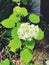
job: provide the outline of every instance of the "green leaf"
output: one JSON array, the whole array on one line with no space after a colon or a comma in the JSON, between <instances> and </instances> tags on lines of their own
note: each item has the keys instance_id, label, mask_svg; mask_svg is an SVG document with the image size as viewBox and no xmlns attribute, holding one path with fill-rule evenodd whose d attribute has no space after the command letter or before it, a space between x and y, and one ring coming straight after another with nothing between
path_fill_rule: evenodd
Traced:
<instances>
[{"instance_id":1,"label":"green leaf","mask_svg":"<svg viewBox=\"0 0 49 65\"><path fill-rule=\"evenodd\" d=\"M18 37L17 36L17 34L18 28L19 28L21 23L19 21L17 24L17 27L14 27L11 32L11 36L14 38Z\"/></svg>"},{"instance_id":2,"label":"green leaf","mask_svg":"<svg viewBox=\"0 0 49 65\"><path fill-rule=\"evenodd\" d=\"M17 27L14 27L11 32L11 36L14 38L18 37L17 36Z\"/></svg>"},{"instance_id":3,"label":"green leaf","mask_svg":"<svg viewBox=\"0 0 49 65\"><path fill-rule=\"evenodd\" d=\"M24 17L28 15L28 12L26 8L24 7L21 8L21 14L20 12L21 16L25 16Z\"/></svg>"},{"instance_id":4,"label":"green leaf","mask_svg":"<svg viewBox=\"0 0 49 65\"><path fill-rule=\"evenodd\" d=\"M10 65L10 61L7 59L6 58L3 62L3 65Z\"/></svg>"},{"instance_id":5,"label":"green leaf","mask_svg":"<svg viewBox=\"0 0 49 65\"><path fill-rule=\"evenodd\" d=\"M10 51L15 52L16 52L17 49L21 47L21 42L19 38L17 37L13 39L12 39L9 44L8 46L10 47Z\"/></svg>"},{"instance_id":6,"label":"green leaf","mask_svg":"<svg viewBox=\"0 0 49 65\"><path fill-rule=\"evenodd\" d=\"M33 49L35 45L35 41L33 40L29 41L25 41L25 43L26 47L32 50Z\"/></svg>"},{"instance_id":7,"label":"green leaf","mask_svg":"<svg viewBox=\"0 0 49 65\"><path fill-rule=\"evenodd\" d=\"M10 61L7 59L6 59L0 63L2 64L0 65L10 65Z\"/></svg>"},{"instance_id":8,"label":"green leaf","mask_svg":"<svg viewBox=\"0 0 49 65\"><path fill-rule=\"evenodd\" d=\"M16 2L20 2L20 0L12 0L12 1L18 3Z\"/></svg>"},{"instance_id":9,"label":"green leaf","mask_svg":"<svg viewBox=\"0 0 49 65\"><path fill-rule=\"evenodd\" d=\"M13 10L13 11L17 16L20 15L21 11L21 7L20 6L16 6Z\"/></svg>"},{"instance_id":10,"label":"green leaf","mask_svg":"<svg viewBox=\"0 0 49 65\"><path fill-rule=\"evenodd\" d=\"M13 28L15 25L15 23L9 19L6 19L1 22L1 23L4 27L9 28Z\"/></svg>"},{"instance_id":11,"label":"green leaf","mask_svg":"<svg viewBox=\"0 0 49 65\"><path fill-rule=\"evenodd\" d=\"M2 65L1 62L0 65Z\"/></svg>"},{"instance_id":12,"label":"green leaf","mask_svg":"<svg viewBox=\"0 0 49 65\"><path fill-rule=\"evenodd\" d=\"M44 37L44 32L39 28L38 36L34 39L38 40L42 40Z\"/></svg>"},{"instance_id":13,"label":"green leaf","mask_svg":"<svg viewBox=\"0 0 49 65\"><path fill-rule=\"evenodd\" d=\"M16 23L19 21L20 21L20 17L16 16L16 14L12 14L9 18L10 20Z\"/></svg>"},{"instance_id":14,"label":"green leaf","mask_svg":"<svg viewBox=\"0 0 49 65\"><path fill-rule=\"evenodd\" d=\"M24 16L24 17L28 15L28 12L26 8L24 7L16 6L13 10L14 13L16 13L16 15L23 16Z\"/></svg>"},{"instance_id":15,"label":"green leaf","mask_svg":"<svg viewBox=\"0 0 49 65\"><path fill-rule=\"evenodd\" d=\"M31 22L36 24L40 22L40 19L38 15L32 14L29 16L30 23Z\"/></svg>"},{"instance_id":16,"label":"green leaf","mask_svg":"<svg viewBox=\"0 0 49 65\"><path fill-rule=\"evenodd\" d=\"M28 64L31 60L33 56L29 49L25 49L21 51L20 56L24 63Z\"/></svg>"},{"instance_id":17,"label":"green leaf","mask_svg":"<svg viewBox=\"0 0 49 65\"><path fill-rule=\"evenodd\" d=\"M17 28L19 28L22 23L19 21L17 24Z\"/></svg>"}]
</instances>

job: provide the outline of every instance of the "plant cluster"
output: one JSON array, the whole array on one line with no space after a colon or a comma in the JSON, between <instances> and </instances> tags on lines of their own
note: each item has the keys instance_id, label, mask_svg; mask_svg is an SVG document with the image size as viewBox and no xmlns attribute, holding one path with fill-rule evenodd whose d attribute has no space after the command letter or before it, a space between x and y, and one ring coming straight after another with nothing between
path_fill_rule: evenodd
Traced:
<instances>
[{"instance_id":1,"label":"plant cluster","mask_svg":"<svg viewBox=\"0 0 49 65\"><path fill-rule=\"evenodd\" d=\"M38 25L37 25L40 21L40 17L38 15L34 14L32 14L28 15L29 12L28 11L25 7L22 7L20 6L21 2L25 5L29 4L28 3L28 0L12 0L12 1L17 3L19 5L14 8L13 9L13 13L9 16L10 17L6 19L1 22L0 25L1 23L3 27L4 26L6 28L11 29L11 39L8 45L6 46L10 48L9 51L13 52L14 53L18 51L19 51L20 48L20 58L24 63L26 65L32 65L31 61L33 58L33 54L32 50L34 49L35 45L35 40L42 40L44 36L44 33ZM10 65L9 60L7 59L3 60L5 61L1 61L0 65ZM21 18L25 17L28 16L28 21L25 23L24 24L21 20ZM24 46L22 49L22 44ZM40 65L39 63L38 65ZM14 65L14 64L13 63L13 65Z\"/></svg>"}]
</instances>

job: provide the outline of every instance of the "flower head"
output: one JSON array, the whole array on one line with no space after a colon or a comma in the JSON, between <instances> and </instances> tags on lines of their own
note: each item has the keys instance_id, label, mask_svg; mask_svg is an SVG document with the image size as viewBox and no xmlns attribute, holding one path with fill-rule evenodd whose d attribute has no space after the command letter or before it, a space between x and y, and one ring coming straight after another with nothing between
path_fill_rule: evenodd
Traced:
<instances>
[{"instance_id":1,"label":"flower head","mask_svg":"<svg viewBox=\"0 0 49 65\"><path fill-rule=\"evenodd\" d=\"M38 25L31 24L30 26L30 23L22 23L20 27L20 29L19 27L17 34L18 32L18 36L20 39L27 40L31 40L37 36L38 34L39 29Z\"/></svg>"}]
</instances>

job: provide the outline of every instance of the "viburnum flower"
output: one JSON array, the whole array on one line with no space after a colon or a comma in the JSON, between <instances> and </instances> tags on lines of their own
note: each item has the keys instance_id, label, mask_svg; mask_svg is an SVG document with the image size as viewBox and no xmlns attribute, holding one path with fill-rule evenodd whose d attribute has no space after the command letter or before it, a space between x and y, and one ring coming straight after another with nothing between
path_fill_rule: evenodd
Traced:
<instances>
[{"instance_id":1,"label":"viburnum flower","mask_svg":"<svg viewBox=\"0 0 49 65\"><path fill-rule=\"evenodd\" d=\"M28 41L32 40L32 39L37 37L38 35L39 28L38 25L36 25L28 23L22 23L20 26L20 27L17 32L19 38L25 40L30 40Z\"/></svg>"}]
</instances>

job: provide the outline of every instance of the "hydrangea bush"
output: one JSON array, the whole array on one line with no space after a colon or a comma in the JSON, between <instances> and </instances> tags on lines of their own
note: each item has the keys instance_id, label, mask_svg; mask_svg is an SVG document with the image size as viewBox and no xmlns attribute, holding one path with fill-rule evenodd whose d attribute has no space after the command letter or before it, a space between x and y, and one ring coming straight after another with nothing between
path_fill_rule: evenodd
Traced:
<instances>
[{"instance_id":1,"label":"hydrangea bush","mask_svg":"<svg viewBox=\"0 0 49 65\"><path fill-rule=\"evenodd\" d=\"M35 45L35 40L42 40L44 37L44 33L41 28L37 25L40 21L40 17L38 15L34 14L30 14L28 18L28 22L27 20L26 23L22 23L21 20L21 16L22 18L28 16L28 10L24 7L20 7L21 2L25 5L29 4L28 3L28 0L12 0L12 1L17 3L17 5L14 9L13 7L13 13L9 16L10 17L6 19L1 22L0 24L6 28L11 29L12 29L11 32L11 39L8 45L6 46L10 48L9 51L13 52L14 53L18 51L20 48L20 58L25 64L26 65L32 65L31 60L33 59L33 55L32 50L34 49ZM10 60L6 59L0 63L0 65L3 65L1 64L5 65L9 65L9 61ZM23 49L22 46L22 45L24 45ZM39 65L40 65L40 64L39 63Z\"/></svg>"}]
</instances>

